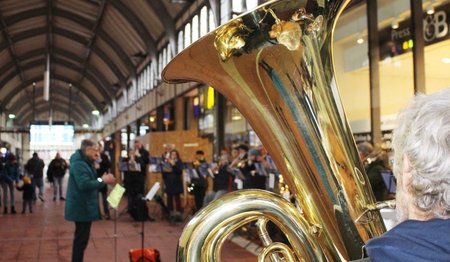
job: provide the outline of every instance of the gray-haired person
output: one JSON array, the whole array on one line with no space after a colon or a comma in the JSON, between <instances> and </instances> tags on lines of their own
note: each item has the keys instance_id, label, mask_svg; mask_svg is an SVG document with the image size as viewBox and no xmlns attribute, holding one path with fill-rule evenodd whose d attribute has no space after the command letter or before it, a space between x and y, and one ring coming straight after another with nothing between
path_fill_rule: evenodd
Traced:
<instances>
[{"instance_id":1,"label":"gray-haired person","mask_svg":"<svg viewBox=\"0 0 450 262\"><path fill-rule=\"evenodd\" d=\"M394 159L394 173L397 179L396 212L398 225L380 237L370 240L366 246L367 253L372 261L450 261L450 87L430 95L417 95L408 106L399 116L398 126L394 131L393 139Z\"/></svg>"},{"instance_id":2,"label":"gray-haired person","mask_svg":"<svg viewBox=\"0 0 450 262\"><path fill-rule=\"evenodd\" d=\"M69 178L67 192L65 210L65 218L66 220L75 222L75 230L72 253L72 262L83 262L84 251L88 243L92 221L101 219L99 208L98 199L98 190L105 186L105 184L111 184L115 182L114 176L109 173L104 173L101 177L97 177L96 171L94 167L94 161L100 159L100 152L98 144L91 140L86 139L81 142L81 147L70 158Z\"/></svg>"}]
</instances>

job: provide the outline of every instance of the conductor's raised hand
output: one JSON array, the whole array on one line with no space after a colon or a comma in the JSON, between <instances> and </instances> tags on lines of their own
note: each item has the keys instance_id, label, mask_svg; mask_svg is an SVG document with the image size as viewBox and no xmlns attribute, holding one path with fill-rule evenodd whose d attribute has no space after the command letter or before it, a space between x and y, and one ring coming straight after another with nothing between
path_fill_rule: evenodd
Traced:
<instances>
[{"instance_id":1,"label":"conductor's raised hand","mask_svg":"<svg viewBox=\"0 0 450 262\"><path fill-rule=\"evenodd\" d=\"M102 175L102 179L105 184L111 184L115 183L116 180L114 176L110 173L105 173Z\"/></svg>"}]
</instances>

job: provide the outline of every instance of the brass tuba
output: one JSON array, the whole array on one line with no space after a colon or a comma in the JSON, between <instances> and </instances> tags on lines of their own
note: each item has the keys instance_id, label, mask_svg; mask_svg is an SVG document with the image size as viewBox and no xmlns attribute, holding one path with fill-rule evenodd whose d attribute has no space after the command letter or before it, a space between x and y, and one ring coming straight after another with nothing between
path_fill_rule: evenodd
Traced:
<instances>
[{"instance_id":1,"label":"brass tuba","mask_svg":"<svg viewBox=\"0 0 450 262\"><path fill-rule=\"evenodd\" d=\"M244 190L231 193L215 201L203 209L187 224L179 241L178 252L178 261L220 261L221 245L231 233L242 225L256 220L264 247L258 261L264 261L266 257L276 261L283 259L290 261L341 261L361 258L363 245L369 239L383 233L385 229L380 213L376 209L375 200L361 162L339 98L332 60L332 47L333 31L337 19L348 1L342 0L276 0L267 2L256 9L228 22L202 38L176 56L163 71L164 80L173 83L192 81L205 83L212 86L230 100L248 120L275 161L294 196L294 204L275 194L260 190ZM269 220L276 224L287 237L289 244L273 243L265 230L265 225Z\"/></svg>"}]
</instances>

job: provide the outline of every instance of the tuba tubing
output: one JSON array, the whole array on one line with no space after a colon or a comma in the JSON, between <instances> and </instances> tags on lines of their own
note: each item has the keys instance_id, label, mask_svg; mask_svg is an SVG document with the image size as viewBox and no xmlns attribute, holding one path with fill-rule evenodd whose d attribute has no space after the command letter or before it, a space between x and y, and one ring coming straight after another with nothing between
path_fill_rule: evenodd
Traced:
<instances>
[{"instance_id":1,"label":"tuba tubing","mask_svg":"<svg viewBox=\"0 0 450 262\"><path fill-rule=\"evenodd\" d=\"M379 212L373 208L375 200L362 164L339 97L332 58L332 46L333 32L337 19L349 0L273 0L217 28L181 52L167 65L162 74L164 81L171 83L194 81L211 85L233 103L249 122L271 155L292 192L295 206L290 203L280 204L285 208L291 204L301 218L290 224L292 231L301 230L301 236L311 236L299 240L289 239L296 260L303 260L304 254L296 254L295 250L315 250L304 252L307 261L341 261L361 258L363 244L369 239L386 231ZM184 231L179 243L178 261L221 261L217 256L210 256L215 252L206 252L208 257L189 251L204 246L207 251L212 243L201 220L209 216L204 214L207 210L216 217L225 216L228 224L220 223L223 228L236 228L239 222L259 219L251 212L229 216L225 201L220 200L213 208L208 207L193 218ZM275 195L251 190L231 194L226 199L233 201L239 211L240 202L259 211L270 208L265 206ZM281 217L270 215L270 220L280 225L287 221L282 212L278 212ZM201 241L183 241L197 236ZM258 202L258 197L270 200ZM241 220L235 223L232 219Z\"/></svg>"}]
</instances>

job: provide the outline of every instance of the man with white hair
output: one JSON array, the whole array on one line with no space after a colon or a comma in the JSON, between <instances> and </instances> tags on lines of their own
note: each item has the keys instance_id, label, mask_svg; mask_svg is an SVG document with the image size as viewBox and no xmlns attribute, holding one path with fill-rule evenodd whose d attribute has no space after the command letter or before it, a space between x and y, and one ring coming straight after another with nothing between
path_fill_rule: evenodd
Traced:
<instances>
[{"instance_id":1,"label":"man with white hair","mask_svg":"<svg viewBox=\"0 0 450 262\"><path fill-rule=\"evenodd\" d=\"M429 95L417 95L403 112L399 115L398 126L395 130L393 138L394 160L394 173L397 179L396 212L398 225L380 237L370 240L366 246L367 253L372 261L450 261L450 88Z\"/></svg>"}]
</instances>

